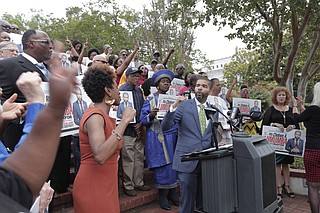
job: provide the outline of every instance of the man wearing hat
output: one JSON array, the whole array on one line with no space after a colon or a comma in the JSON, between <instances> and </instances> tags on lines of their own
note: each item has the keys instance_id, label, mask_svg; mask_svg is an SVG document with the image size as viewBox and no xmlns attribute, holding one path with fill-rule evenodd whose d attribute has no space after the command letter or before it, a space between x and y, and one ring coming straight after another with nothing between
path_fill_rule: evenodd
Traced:
<instances>
[{"instance_id":1,"label":"man wearing hat","mask_svg":"<svg viewBox=\"0 0 320 213\"><path fill-rule=\"evenodd\" d=\"M144 165L144 147L141 136L140 112L144 101L142 90L138 86L141 70L139 70L134 67L129 67L126 71L127 82L119 87L119 91L131 91L133 96L133 100L136 112L136 124L129 124L126 129L123 136L123 143L121 151L122 158L123 174L123 178L124 192L129 196L136 196L136 190L141 191L146 191L150 190L150 187L144 185L143 177Z\"/></svg>"},{"instance_id":2,"label":"man wearing hat","mask_svg":"<svg viewBox=\"0 0 320 213\"><path fill-rule=\"evenodd\" d=\"M174 74L172 71L165 69L159 71L152 76L152 81L158 90L156 93L149 95L142 108L140 118L141 124L147 128L146 133L146 146L145 150L146 154L146 160L148 167L153 170L155 178L155 184L159 191L159 201L161 209L170 210L171 208L168 201L169 200L175 205L179 205L179 200L176 193L177 181L177 175L176 171L172 169L172 163L177 134L177 126L174 127L168 131L162 131L161 126L161 122L157 117L158 107L157 109L159 94L165 94L169 90Z\"/></svg>"},{"instance_id":3,"label":"man wearing hat","mask_svg":"<svg viewBox=\"0 0 320 213\"><path fill-rule=\"evenodd\" d=\"M93 64L99 63L102 64L107 64L108 63L105 57L101 55L97 55L93 57Z\"/></svg>"}]
</instances>

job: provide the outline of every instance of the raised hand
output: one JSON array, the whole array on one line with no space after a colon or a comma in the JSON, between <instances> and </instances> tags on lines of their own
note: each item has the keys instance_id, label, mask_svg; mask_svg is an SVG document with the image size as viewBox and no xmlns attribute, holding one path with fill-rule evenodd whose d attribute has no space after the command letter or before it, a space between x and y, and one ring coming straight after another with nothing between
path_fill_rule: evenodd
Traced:
<instances>
[{"instance_id":1,"label":"raised hand","mask_svg":"<svg viewBox=\"0 0 320 213\"><path fill-rule=\"evenodd\" d=\"M41 85L41 79L38 72L26 72L21 74L16 82L16 83L18 87L26 97L28 103L45 103L45 98L44 93L40 85Z\"/></svg>"},{"instance_id":2,"label":"raised hand","mask_svg":"<svg viewBox=\"0 0 320 213\"><path fill-rule=\"evenodd\" d=\"M86 49L90 46L89 45L87 38L83 46L84 49Z\"/></svg>"},{"instance_id":3,"label":"raised hand","mask_svg":"<svg viewBox=\"0 0 320 213\"><path fill-rule=\"evenodd\" d=\"M122 120L123 120L128 123L132 121L136 114L136 110L130 107L126 107L124 112L123 113Z\"/></svg>"},{"instance_id":4,"label":"raised hand","mask_svg":"<svg viewBox=\"0 0 320 213\"><path fill-rule=\"evenodd\" d=\"M72 43L69 39L67 35L66 38L65 43L70 47L72 47Z\"/></svg>"},{"instance_id":5,"label":"raised hand","mask_svg":"<svg viewBox=\"0 0 320 213\"><path fill-rule=\"evenodd\" d=\"M179 105L184 101L187 99L183 96L178 96L178 97L175 102L172 106L174 108L175 108Z\"/></svg>"},{"instance_id":6,"label":"raised hand","mask_svg":"<svg viewBox=\"0 0 320 213\"><path fill-rule=\"evenodd\" d=\"M140 48L139 42L138 38L135 42L135 50L139 50Z\"/></svg>"},{"instance_id":7,"label":"raised hand","mask_svg":"<svg viewBox=\"0 0 320 213\"><path fill-rule=\"evenodd\" d=\"M72 91L73 93L77 84L76 76L76 72L74 69L58 67L53 67L51 72L49 84L50 96L50 100L48 106L49 106L53 108L63 108L63 109L68 105L71 93Z\"/></svg>"}]
</instances>

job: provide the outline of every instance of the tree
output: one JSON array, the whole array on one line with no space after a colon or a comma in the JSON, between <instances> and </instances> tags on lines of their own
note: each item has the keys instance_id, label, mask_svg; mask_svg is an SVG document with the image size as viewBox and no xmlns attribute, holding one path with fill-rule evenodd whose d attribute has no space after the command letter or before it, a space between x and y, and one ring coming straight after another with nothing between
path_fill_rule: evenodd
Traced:
<instances>
[{"instance_id":1,"label":"tree","mask_svg":"<svg viewBox=\"0 0 320 213\"><path fill-rule=\"evenodd\" d=\"M30 14L30 18L26 18L24 15L14 16L7 15L5 19L14 23L19 22L19 26L23 25L23 30L31 28L40 29L46 32L51 38L64 41L67 35L70 40L79 40L82 42L88 40L90 48L94 47L102 50L103 45L107 43L111 45L116 53L123 49L132 50L135 39L139 39L141 47L139 53L140 60L147 62L151 61L152 55L157 49L163 58L172 47L176 50L169 60L168 67L173 70L178 63L184 63L188 71L193 69L192 65L200 62L211 63L199 50L193 50L195 40L192 28L184 28L182 25L185 21L191 19L190 11L187 9L178 12L182 17L174 21L168 18L169 10L172 6L172 1L168 0L152 0L150 9L145 8L141 13L125 7L120 9L117 3L113 0L96 0L83 4L83 7L70 7L66 9L66 16L61 18L54 18L51 13L47 15L40 11L32 10Z\"/></svg>"},{"instance_id":2,"label":"tree","mask_svg":"<svg viewBox=\"0 0 320 213\"><path fill-rule=\"evenodd\" d=\"M207 22L212 21L214 25L220 26L221 28L227 25L236 31L226 36L230 39L239 38L246 44L248 49L259 49L267 56L266 60L271 62L271 66L269 72L272 73L274 80L280 85L286 85L291 91L293 86L294 71L297 67L298 59L303 65L298 90L300 94L305 95L305 89L310 80L320 69L314 64L319 64L319 59L315 57L319 46L319 17L317 14L320 8L319 1L315 0L272 0L268 1L262 0L242 0L234 1L230 0L216 1L207 0L199 1L192 1L178 0L171 9L174 11L181 10L181 8L192 8L194 13L198 12L194 20L186 25L191 26L200 26ZM171 18L176 19L175 11ZM304 45L306 48L301 47L305 41Z\"/></svg>"}]
</instances>

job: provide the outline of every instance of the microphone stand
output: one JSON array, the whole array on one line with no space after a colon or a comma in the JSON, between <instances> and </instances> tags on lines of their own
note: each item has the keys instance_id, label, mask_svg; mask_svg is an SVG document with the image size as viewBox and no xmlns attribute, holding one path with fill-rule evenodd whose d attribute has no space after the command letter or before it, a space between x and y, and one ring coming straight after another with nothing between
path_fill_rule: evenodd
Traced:
<instances>
[{"instance_id":1,"label":"microphone stand","mask_svg":"<svg viewBox=\"0 0 320 213\"><path fill-rule=\"evenodd\" d=\"M214 115L216 112L217 111L210 109L212 108L205 108L205 112L208 119L210 119L211 123L212 133L211 138L211 142L212 146L215 146L216 147L216 151L219 150L217 135L217 131L219 124L214 117Z\"/></svg>"}]
</instances>

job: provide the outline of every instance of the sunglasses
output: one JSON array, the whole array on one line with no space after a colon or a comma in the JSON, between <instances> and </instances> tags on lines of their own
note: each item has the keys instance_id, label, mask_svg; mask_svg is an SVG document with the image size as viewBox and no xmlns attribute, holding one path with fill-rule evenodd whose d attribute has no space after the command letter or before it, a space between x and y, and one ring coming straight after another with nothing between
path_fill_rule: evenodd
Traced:
<instances>
[{"instance_id":1,"label":"sunglasses","mask_svg":"<svg viewBox=\"0 0 320 213\"><path fill-rule=\"evenodd\" d=\"M52 42L49 40L43 39L45 40L32 40L30 41L38 42L43 44L48 45Z\"/></svg>"},{"instance_id":2,"label":"sunglasses","mask_svg":"<svg viewBox=\"0 0 320 213\"><path fill-rule=\"evenodd\" d=\"M129 56L126 54L122 54L122 56Z\"/></svg>"},{"instance_id":3,"label":"sunglasses","mask_svg":"<svg viewBox=\"0 0 320 213\"><path fill-rule=\"evenodd\" d=\"M4 28L10 29L12 28L8 25L0 25Z\"/></svg>"}]
</instances>

